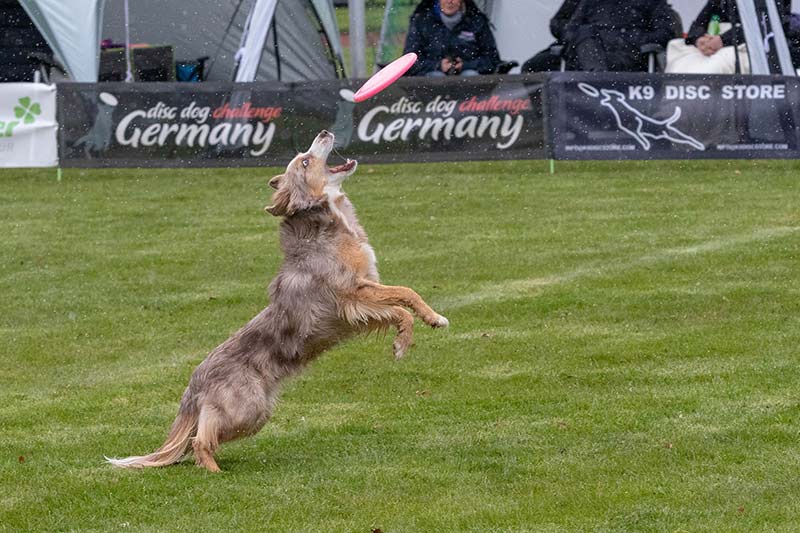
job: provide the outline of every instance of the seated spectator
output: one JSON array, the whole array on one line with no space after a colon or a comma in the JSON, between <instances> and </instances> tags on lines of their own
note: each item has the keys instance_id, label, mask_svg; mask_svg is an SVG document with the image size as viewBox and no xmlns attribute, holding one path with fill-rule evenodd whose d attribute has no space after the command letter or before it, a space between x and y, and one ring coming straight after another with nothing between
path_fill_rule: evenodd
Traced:
<instances>
[{"instance_id":1,"label":"seated spectator","mask_svg":"<svg viewBox=\"0 0 800 533\"><path fill-rule=\"evenodd\" d=\"M658 44L664 47L674 35L672 25L672 12L666 0L580 0L573 15L565 26L563 38L566 45L565 58L570 69L588 71L641 71L647 68L647 56L641 53L641 47L646 44Z\"/></svg>"},{"instance_id":2,"label":"seated spectator","mask_svg":"<svg viewBox=\"0 0 800 533\"><path fill-rule=\"evenodd\" d=\"M475 5L472 0L423 0L417 7L411 17L404 53L415 52L418 56L418 61L406 74L414 76L439 76L454 75L469 76L494 73L500 61L499 56L487 17Z\"/></svg>"},{"instance_id":3,"label":"seated spectator","mask_svg":"<svg viewBox=\"0 0 800 533\"><path fill-rule=\"evenodd\" d=\"M738 21L737 4L735 0L709 0L693 23L685 40L677 39L670 42L667 51L667 65L666 72L681 73L731 74L736 72L736 57L734 53L734 44L738 43L741 72L746 74L750 72L749 59L746 48L744 32L741 26L734 28L731 21ZM776 0L776 6L783 20L784 31L789 35L791 11L790 0ZM720 32L708 31L713 17L719 22Z\"/></svg>"},{"instance_id":4,"label":"seated spectator","mask_svg":"<svg viewBox=\"0 0 800 533\"><path fill-rule=\"evenodd\" d=\"M797 70L800 65L800 14L795 13L791 13L788 32L786 35L790 50L792 61Z\"/></svg>"},{"instance_id":5,"label":"seated spectator","mask_svg":"<svg viewBox=\"0 0 800 533\"><path fill-rule=\"evenodd\" d=\"M564 46L563 39L564 30L567 23L572 16L580 0L565 0L555 15L550 21L550 30L552 35L556 38L555 42L525 62L521 69L521 73L559 71L560 70L561 60L561 56L551 52L553 46L560 45Z\"/></svg>"}]
</instances>

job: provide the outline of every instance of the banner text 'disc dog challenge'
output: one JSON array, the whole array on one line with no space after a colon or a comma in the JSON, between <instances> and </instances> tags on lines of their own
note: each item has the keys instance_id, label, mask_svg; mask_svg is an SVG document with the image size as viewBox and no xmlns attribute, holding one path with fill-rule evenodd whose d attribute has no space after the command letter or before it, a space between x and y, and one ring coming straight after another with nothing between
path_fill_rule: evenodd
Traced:
<instances>
[{"instance_id":1,"label":"banner text 'disc dog challenge'","mask_svg":"<svg viewBox=\"0 0 800 533\"><path fill-rule=\"evenodd\" d=\"M115 140L122 146L165 146L169 141L177 145L197 146L232 145L240 144L251 147L250 156L262 156L269 148L275 133L276 127L272 120L281 116L282 107L252 107L249 102L237 107L232 107L227 103L213 110L210 106L200 106L194 101L183 107L171 106L160 101L148 109L132 111L121 118L115 131ZM255 123L232 123L230 119L256 119ZM149 123L145 125L136 124L137 119L147 119ZM207 124L209 117L217 122L214 124Z\"/></svg>"},{"instance_id":2,"label":"banner text 'disc dog challenge'","mask_svg":"<svg viewBox=\"0 0 800 533\"><path fill-rule=\"evenodd\" d=\"M511 147L518 139L524 124L524 117L520 114L531 109L530 98L506 98L495 95L484 98L473 97L465 100L447 99L440 95L427 102L410 99L404 96L392 104L375 106L361 118L357 130L359 140L376 144L383 142L408 141L411 135L423 140L429 137L435 141L468 138L472 139L487 137L497 141L496 147L502 150Z\"/></svg>"}]
</instances>

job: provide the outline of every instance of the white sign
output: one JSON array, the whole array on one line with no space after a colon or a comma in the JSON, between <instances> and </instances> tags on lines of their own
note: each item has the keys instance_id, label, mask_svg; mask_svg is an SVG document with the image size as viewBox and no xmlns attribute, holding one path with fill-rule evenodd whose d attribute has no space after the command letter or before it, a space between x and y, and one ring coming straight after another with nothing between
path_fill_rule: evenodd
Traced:
<instances>
[{"instance_id":1,"label":"white sign","mask_svg":"<svg viewBox=\"0 0 800 533\"><path fill-rule=\"evenodd\" d=\"M57 150L56 85L28 83L0 83L0 167L49 167L56 166L58 162Z\"/></svg>"}]
</instances>

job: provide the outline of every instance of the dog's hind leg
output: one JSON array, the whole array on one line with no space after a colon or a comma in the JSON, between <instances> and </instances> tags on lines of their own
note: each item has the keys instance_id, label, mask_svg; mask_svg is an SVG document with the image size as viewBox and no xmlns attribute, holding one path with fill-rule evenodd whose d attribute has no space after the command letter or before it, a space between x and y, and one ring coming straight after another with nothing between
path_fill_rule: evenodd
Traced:
<instances>
[{"instance_id":1,"label":"dog's hind leg","mask_svg":"<svg viewBox=\"0 0 800 533\"><path fill-rule=\"evenodd\" d=\"M397 332L392 346L394 355L396 359L402 358L413 343L413 316L410 312L403 308L398 306L391 306L386 313L381 313L382 316L370 321L367 325L368 329L382 329L393 326Z\"/></svg>"},{"instance_id":2,"label":"dog's hind leg","mask_svg":"<svg viewBox=\"0 0 800 533\"><path fill-rule=\"evenodd\" d=\"M393 343L393 351L395 358L399 359L403 357L408 349L413 343L413 315L409 312L401 307L395 306L393 308L395 319L394 323L397 333Z\"/></svg>"},{"instance_id":3,"label":"dog's hind leg","mask_svg":"<svg viewBox=\"0 0 800 533\"><path fill-rule=\"evenodd\" d=\"M364 280L359 286L355 293L356 303L362 303L392 306L401 306L410 308L428 325L434 328L447 327L450 323L445 317L435 312L416 292L409 288L400 286L387 286Z\"/></svg>"},{"instance_id":4,"label":"dog's hind leg","mask_svg":"<svg viewBox=\"0 0 800 533\"><path fill-rule=\"evenodd\" d=\"M358 302L345 307L346 318L359 330L364 332L373 331L379 331L384 332L393 326L397 332L393 344L393 353L397 359L402 358L413 343L413 315L404 308L397 306L385 306L367 302Z\"/></svg>"},{"instance_id":5,"label":"dog's hind leg","mask_svg":"<svg viewBox=\"0 0 800 533\"><path fill-rule=\"evenodd\" d=\"M220 426L219 413L214 407L204 406L201 411L198 422L198 430L192 444L194 451L197 465L205 468L211 472L221 472L213 456L219 444L219 434Z\"/></svg>"}]
</instances>

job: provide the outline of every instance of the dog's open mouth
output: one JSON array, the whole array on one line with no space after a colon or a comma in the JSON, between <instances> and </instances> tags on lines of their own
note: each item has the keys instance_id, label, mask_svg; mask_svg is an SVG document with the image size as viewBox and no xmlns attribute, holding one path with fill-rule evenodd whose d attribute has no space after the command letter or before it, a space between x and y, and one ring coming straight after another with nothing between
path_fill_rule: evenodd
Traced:
<instances>
[{"instance_id":1,"label":"dog's open mouth","mask_svg":"<svg viewBox=\"0 0 800 533\"><path fill-rule=\"evenodd\" d=\"M350 160L348 159L346 163L333 167L329 167L329 172L332 174L336 174L342 172L347 172L353 169L356 164L356 160Z\"/></svg>"}]
</instances>

